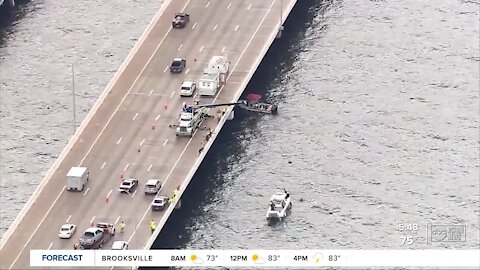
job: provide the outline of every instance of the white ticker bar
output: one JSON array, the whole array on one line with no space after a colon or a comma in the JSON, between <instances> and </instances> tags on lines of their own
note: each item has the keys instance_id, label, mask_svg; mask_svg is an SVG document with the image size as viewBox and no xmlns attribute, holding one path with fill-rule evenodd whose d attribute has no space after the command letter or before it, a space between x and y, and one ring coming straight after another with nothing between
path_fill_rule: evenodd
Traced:
<instances>
[{"instance_id":1,"label":"white ticker bar","mask_svg":"<svg viewBox=\"0 0 480 270\"><path fill-rule=\"evenodd\" d=\"M435 267L449 269L453 268L474 269L480 269L480 250L452 250L447 249L443 250L120 250L30 250L30 266L43 267L112 266L143 266L174 267L179 266L190 267L213 266L262 268L267 267L320 267L324 266L357 267Z\"/></svg>"}]
</instances>

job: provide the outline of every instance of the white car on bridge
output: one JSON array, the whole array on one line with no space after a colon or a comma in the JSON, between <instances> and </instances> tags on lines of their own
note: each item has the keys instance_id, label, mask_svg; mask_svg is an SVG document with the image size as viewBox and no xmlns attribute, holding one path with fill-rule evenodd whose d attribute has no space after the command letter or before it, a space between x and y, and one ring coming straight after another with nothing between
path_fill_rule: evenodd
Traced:
<instances>
[{"instance_id":1,"label":"white car on bridge","mask_svg":"<svg viewBox=\"0 0 480 270\"><path fill-rule=\"evenodd\" d=\"M76 230L76 225L74 224L63 224L59 232L59 238L64 239L70 239Z\"/></svg>"},{"instance_id":2,"label":"white car on bridge","mask_svg":"<svg viewBox=\"0 0 480 270\"><path fill-rule=\"evenodd\" d=\"M127 250L128 248L128 243L125 241L115 241L112 245L111 250Z\"/></svg>"}]
</instances>

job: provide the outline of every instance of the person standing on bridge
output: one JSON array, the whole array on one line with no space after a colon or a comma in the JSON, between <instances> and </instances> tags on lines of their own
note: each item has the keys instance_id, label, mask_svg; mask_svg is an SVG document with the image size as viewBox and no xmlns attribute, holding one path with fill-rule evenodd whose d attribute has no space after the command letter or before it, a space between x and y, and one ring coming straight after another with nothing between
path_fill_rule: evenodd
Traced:
<instances>
[{"instance_id":1,"label":"person standing on bridge","mask_svg":"<svg viewBox=\"0 0 480 270\"><path fill-rule=\"evenodd\" d=\"M120 232L123 233L124 231L125 226L125 222L123 221L121 221L120 226Z\"/></svg>"},{"instance_id":2,"label":"person standing on bridge","mask_svg":"<svg viewBox=\"0 0 480 270\"><path fill-rule=\"evenodd\" d=\"M155 233L154 232L156 228L156 225L154 220L151 220L150 224L151 232L151 233Z\"/></svg>"}]
</instances>

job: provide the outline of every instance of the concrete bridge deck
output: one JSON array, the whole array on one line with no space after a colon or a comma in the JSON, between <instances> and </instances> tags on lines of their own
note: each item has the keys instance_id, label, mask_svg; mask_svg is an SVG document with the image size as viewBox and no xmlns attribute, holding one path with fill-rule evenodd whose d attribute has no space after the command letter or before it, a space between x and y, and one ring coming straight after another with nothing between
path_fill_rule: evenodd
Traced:
<instances>
[{"instance_id":1,"label":"concrete bridge deck","mask_svg":"<svg viewBox=\"0 0 480 270\"><path fill-rule=\"evenodd\" d=\"M191 138L176 137L174 129L167 127L177 121L183 102L192 103L193 99L179 97L179 86L183 80L197 80L212 55L227 55L231 62L226 84L216 98L202 98L201 103L237 101L274 39L280 25L280 17L285 20L297 0L177 0L171 1L167 0L148 28L58 159L25 207L2 239L0 253L0 269L29 269L29 249L71 249L85 229L93 222L105 221L117 224L122 220L126 223L125 232L116 234L105 248L110 248L111 243L116 240L129 241L131 250L149 248L172 212L174 204L162 212L152 212L149 207L154 197L143 195L143 186L148 179L157 178L164 182L160 194L170 196L178 185L181 196L224 123L229 112L220 119L208 119L203 123L203 127L216 129L212 138L205 143L206 130L200 130ZM65 190L66 174L71 167L79 165L89 167L91 180L83 192L73 193ZM129 195L118 193L122 173L124 177L134 177L140 180L139 191ZM184 11L190 14L190 22L185 29L171 29L171 20L174 13ZM173 57L185 57L188 66L182 74L170 74L167 69ZM58 230L65 222L77 224L77 231L71 240L58 239ZM152 235L149 227L150 220L156 220L158 230ZM204 150L199 155L199 149L203 146Z\"/></svg>"}]
</instances>

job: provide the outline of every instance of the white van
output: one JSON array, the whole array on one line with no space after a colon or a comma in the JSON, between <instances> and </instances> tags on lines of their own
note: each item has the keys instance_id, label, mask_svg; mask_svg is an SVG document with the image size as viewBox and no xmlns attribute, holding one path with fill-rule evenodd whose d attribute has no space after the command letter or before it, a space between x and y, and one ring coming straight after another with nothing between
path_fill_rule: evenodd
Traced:
<instances>
[{"instance_id":1,"label":"white van","mask_svg":"<svg viewBox=\"0 0 480 270\"><path fill-rule=\"evenodd\" d=\"M69 171L67 175L67 182L66 189L69 191L82 191L87 183L89 179L89 173L86 167L72 167Z\"/></svg>"}]
</instances>

